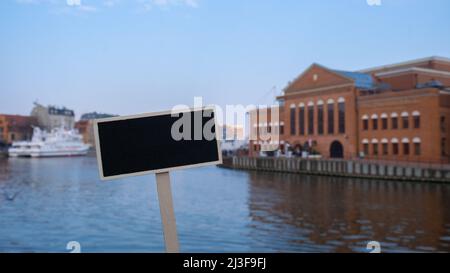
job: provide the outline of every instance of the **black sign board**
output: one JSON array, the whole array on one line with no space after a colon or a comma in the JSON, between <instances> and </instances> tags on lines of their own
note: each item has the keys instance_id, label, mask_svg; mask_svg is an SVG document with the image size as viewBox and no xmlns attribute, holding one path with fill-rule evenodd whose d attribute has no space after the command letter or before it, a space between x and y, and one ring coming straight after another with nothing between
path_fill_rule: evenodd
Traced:
<instances>
[{"instance_id":1,"label":"black sign board","mask_svg":"<svg viewBox=\"0 0 450 273\"><path fill-rule=\"evenodd\" d=\"M131 116L116 117L96 120L94 126L97 156L101 178L104 180L151 173L161 173L183 168L220 164L222 160L218 142L215 112L213 108L181 110L177 112L171 111Z\"/></svg>"}]
</instances>

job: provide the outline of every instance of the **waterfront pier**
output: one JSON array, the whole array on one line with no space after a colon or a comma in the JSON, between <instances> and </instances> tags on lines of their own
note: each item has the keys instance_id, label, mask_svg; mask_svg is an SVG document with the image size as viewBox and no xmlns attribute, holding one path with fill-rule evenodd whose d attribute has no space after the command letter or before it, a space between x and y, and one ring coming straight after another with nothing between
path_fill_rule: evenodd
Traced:
<instances>
[{"instance_id":1,"label":"waterfront pier","mask_svg":"<svg viewBox=\"0 0 450 273\"><path fill-rule=\"evenodd\" d=\"M329 176L337 176L394 180L450 183L450 166L446 165L427 165L418 163L415 165L410 163L406 164L382 161L351 160L333 159L311 159L295 158L273 157L239 157L236 156L224 158L222 167L247 170L252 170L274 172L296 173Z\"/></svg>"}]
</instances>

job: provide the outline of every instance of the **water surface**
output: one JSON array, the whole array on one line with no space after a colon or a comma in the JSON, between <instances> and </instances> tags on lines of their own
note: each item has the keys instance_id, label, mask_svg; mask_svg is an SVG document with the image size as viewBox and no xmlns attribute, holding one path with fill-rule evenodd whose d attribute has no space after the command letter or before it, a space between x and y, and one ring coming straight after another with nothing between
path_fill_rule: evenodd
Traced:
<instances>
[{"instance_id":1,"label":"water surface","mask_svg":"<svg viewBox=\"0 0 450 273\"><path fill-rule=\"evenodd\" d=\"M181 250L187 252L365 252L367 241L375 240L381 242L382 252L417 251L421 252L450 251L450 185L384 181L227 170L215 166L173 172L171 176L175 210ZM66 245L69 241L79 241L84 252L164 252L164 245L154 176L150 175L107 182L100 182L95 157L28 159L24 158L0 159L0 252L67 252Z\"/></svg>"}]
</instances>

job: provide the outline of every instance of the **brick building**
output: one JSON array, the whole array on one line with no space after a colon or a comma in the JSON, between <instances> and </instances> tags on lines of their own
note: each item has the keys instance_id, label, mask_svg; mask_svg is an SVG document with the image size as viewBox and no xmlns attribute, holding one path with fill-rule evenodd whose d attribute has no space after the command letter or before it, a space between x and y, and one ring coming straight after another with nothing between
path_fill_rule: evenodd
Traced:
<instances>
[{"instance_id":1,"label":"brick building","mask_svg":"<svg viewBox=\"0 0 450 273\"><path fill-rule=\"evenodd\" d=\"M74 128L78 130L78 131L83 137L83 141L87 144L91 144L94 148L95 144L94 134L93 121L96 119L114 117L115 115L100 113L94 112L90 112L92 113L86 113L82 115L80 120L75 123Z\"/></svg>"},{"instance_id":2,"label":"brick building","mask_svg":"<svg viewBox=\"0 0 450 273\"><path fill-rule=\"evenodd\" d=\"M12 115L8 115L0 114L0 142L6 144L11 144L15 141L30 140L32 136L33 130L32 126L37 126L37 122L36 118L29 116Z\"/></svg>"},{"instance_id":3,"label":"brick building","mask_svg":"<svg viewBox=\"0 0 450 273\"><path fill-rule=\"evenodd\" d=\"M280 135L280 145L286 145L296 154L306 151L319 154L325 158L344 158L348 159L361 157L371 159L442 163L448 163L450 158L450 58L431 57L357 71L345 71L332 69L316 64L312 65L285 88L283 94L278 98L284 113L277 124L284 124L283 131ZM250 142L250 155L258 155L263 142L259 139ZM253 122L252 126L257 127L258 131L264 130L259 122ZM260 120L257 114L255 120Z\"/></svg>"},{"instance_id":4,"label":"brick building","mask_svg":"<svg viewBox=\"0 0 450 273\"><path fill-rule=\"evenodd\" d=\"M91 120L81 120L76 122L74 128L78 130L78 132L82 135L84 143L94 145L95 143L94 138L93 125L93 121Z\"/></svg>"}]
</instances>

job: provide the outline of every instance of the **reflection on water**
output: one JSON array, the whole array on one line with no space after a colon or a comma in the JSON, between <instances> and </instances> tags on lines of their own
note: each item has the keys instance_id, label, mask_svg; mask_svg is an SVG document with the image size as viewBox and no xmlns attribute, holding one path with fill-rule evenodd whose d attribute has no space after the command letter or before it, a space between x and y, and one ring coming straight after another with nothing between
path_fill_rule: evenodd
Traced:
<instances>
[{"instance_id":1,"label":"reflection on water","mask_svg":"<svg viewBox=\"0 0 450 273\"><path fill-rule=\"evenodd\" d=\"M331 177L319 177L284 174L250 173L250 212L256 232L255 237L266 236L274 239L273 244L284 241L284 245L277 245L276 250L317 252L328 251L344 252L357 251L364 252L368 241L375 240L381 243L382 251L450 251L450 186L445 185L404 182L380 181Z\"/></svg>"},{"instance_id":2,"label":"reflection on water","mask_svg":"<svg viewBox=\"0 0 450 273\"><path fill-rule=\"evenodd\" d=\"M187 252L348 252L354 251L367 252L365 248L368 241L375 240L381 243L382 251L450 251L450 185L398 182L266 173L244 172L211 167L172 172L172 178L174 199L181 250ZM0 252L66 252L66 243L74 240L80 242L83 252L151 252L164 250L163 239L154 176L144 176L108 182L99 182L95 157L31 159L0 159Z\"/></svg>"}]
</instances>

